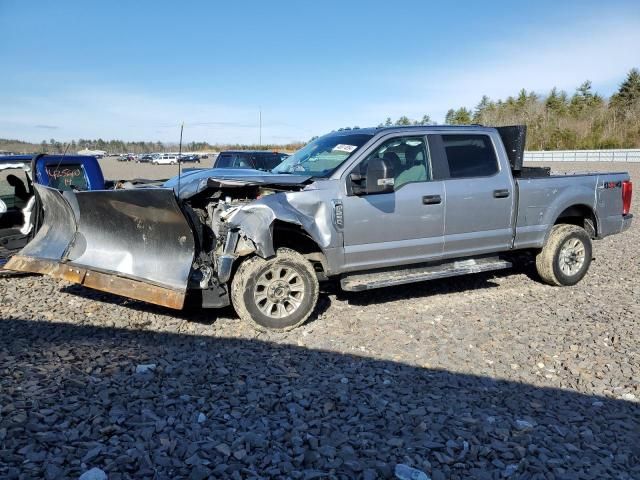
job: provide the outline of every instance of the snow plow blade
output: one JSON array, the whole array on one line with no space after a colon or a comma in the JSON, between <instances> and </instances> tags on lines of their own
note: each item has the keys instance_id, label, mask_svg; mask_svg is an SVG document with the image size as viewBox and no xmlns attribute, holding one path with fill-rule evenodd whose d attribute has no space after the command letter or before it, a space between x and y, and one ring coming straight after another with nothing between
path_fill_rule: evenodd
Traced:
<instances>
[{"instance_id":1,"label":"snow plow blade","mask_svg":"<svg viewBox=\"0 0 640 480\"><path fill-rule=\"evenodd\" d=\"M166 189L118 190L113 191L69 192L63 194L52 188L35 185L44 213L43 224L33 240L6 264L5 269L27 272L41 273L99 290L176 309L183 307L195 249L193 233L171 190Z\"/></svg>"}]
</instances>

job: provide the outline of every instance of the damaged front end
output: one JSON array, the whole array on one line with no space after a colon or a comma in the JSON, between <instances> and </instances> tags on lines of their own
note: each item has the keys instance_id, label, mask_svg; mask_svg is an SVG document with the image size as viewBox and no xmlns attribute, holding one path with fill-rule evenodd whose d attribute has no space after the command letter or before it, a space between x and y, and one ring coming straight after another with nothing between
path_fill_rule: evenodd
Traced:
<instances>
[{"instance_id":1,"label":"damaged front end","mask_svg":"<svg viewBox=\"0 0 640 480\"><path fill-rule=\"evenodd\" d=\"M330 234L321 222L317 222L314 213L305 212L305 207L298 201L296 206L291 204L289 194L302 190L309 182L309 177L264 175L253 177L207 177L199 182L193 182L190 189L180 190L179 197L184 203L189 216L196 219L193 223L200 226L196 231L196 239L201 247L200 254L194 263L194 271L205 271L210 264L214 268L213 282L221 286L230 280L234 264L238 258L254 253L266 259L274 255L273 225L276 220L301 227L317 244L329 244ZM320 208L316 202L316 212Z\"/></svg>"},{"instance_id":2,"label":"damaged front end","mask_svg":"<svg viewBox=\"0 0 640 480\"><path fill-rule=\"evenodd\" d=\"M35 185L43 211L43 224L33 240L6 265L7 269L45 274L100 290L176 309L183 308L188 294L196 296L204 307L221 307L229 304L227 283L231 278L235 262L239 257L254 254L267 258L274 255L273 226L275 220L297 225L322 248L331 242L330 227L317 219L327 218L322 202L313 199L314 194L291 197L311 183L309 177L259 175L254 177L230 178L212 177L210 170L200 178L192 178L178 189L169 182L162 188L83 192L62 192L46 187Z\"/></svg>"}]
</instances>

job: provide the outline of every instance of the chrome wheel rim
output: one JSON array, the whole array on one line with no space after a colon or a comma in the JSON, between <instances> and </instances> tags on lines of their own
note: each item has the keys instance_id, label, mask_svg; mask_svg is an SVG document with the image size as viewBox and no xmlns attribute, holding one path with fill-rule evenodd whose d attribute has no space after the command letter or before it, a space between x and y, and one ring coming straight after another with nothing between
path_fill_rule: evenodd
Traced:
<instances>
[{"instance_id":1,"label":"chrome wheel rim","mask_svg":"<svg viewBox=\"0 0 640 480\"><path fill-rule=\"evenodd\" d=\"M254 301L259 310L265 315L271 318L281 319L289 316L296 312L300 307L305 294L305 287L302 277L298 271L288 266L275 266L268 269L259 276L254 288Z\"/></svg>"},{"instance_id":2,"label":"chrome wheel rim","mask_svg":"<svg viewBox=\"0 0 640 480\"><path fill-rule=\"evenodd\" d=\"M565 242L561 249L559 257L559 263L560 269L565 275L572 276L578 273L585 263L585 246L583 242L576 238L571 238Z\"/></svg>"}]
</instances>

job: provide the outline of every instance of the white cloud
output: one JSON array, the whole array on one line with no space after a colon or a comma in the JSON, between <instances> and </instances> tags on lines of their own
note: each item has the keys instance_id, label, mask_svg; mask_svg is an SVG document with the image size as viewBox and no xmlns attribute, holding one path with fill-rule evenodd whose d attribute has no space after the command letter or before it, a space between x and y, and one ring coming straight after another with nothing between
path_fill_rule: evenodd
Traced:
<instances>
[{"instance_id":1,"label":"white cloud","mask_svg":"<svg viewBox=\"0 0 640 480\"><path fill-rule=\"evenodd\" d=\"M441 122L447 109L461 106L474 107L484 94L494 99L515 95L522 87L545 95L554 85L571 93L585 80L591 80L596 90L616 85L631 68L640 66L640 29L637 22L621 21L608 21L604 20L595 27L588 25L574 27L570 30L540 32L514 41L507 39L500 42L480 43L474 46L471 57L451 62L445 66L432 65L406 76L395 77L393 85L401 93L396 99L364 106L360 114L363 118L370 117L381 119L389 115L395 118L403 114L418 119L426 112Z\"/></svg>"}]
</instances>

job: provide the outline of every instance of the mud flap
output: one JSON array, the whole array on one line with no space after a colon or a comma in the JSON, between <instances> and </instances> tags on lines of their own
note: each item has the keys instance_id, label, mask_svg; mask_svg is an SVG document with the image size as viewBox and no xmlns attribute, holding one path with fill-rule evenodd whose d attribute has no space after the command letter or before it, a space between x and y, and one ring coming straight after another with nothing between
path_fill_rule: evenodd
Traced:
<instances>
[{"instance_id":1,"label":"mud flap","mask_svg":"<svg viewBox=\"0 0 640 480\"><path fill-rule=\"evenodd\" d=\"M192 230L176 201L173 191L169 189L149 189L81 192L60 194L56 189L35 185L41 200L44 215L42 227L30 243L6 265L7 269L43 273L101 290L173 308L182 308L195 251L195 245Z\"/></svg>"}]
</instances>

